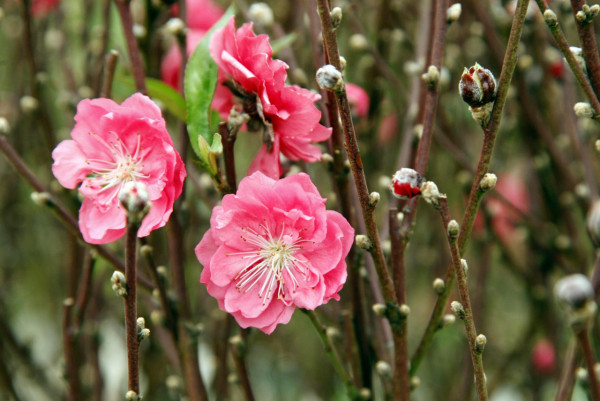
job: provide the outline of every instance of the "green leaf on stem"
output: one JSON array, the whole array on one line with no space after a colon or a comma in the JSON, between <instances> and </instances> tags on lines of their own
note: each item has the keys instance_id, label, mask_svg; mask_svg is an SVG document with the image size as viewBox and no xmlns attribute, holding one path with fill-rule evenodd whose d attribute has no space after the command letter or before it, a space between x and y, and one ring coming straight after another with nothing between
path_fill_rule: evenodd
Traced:
<instances>
[{"instance_id":1,"label":"green leaf on stem","mask_svg":"<svg viewBox=\"0 0 600 401\"><path fill-rule=\"evenodd\" d=\"M200 165L208 171L213 176L217 173L216 162L216 155L222 152L221 136L212 132L211 125L211 105L217 83L217 75L218 69L209 52L209 44L210 38L215 30L224 26L234 14L234 8L230 6L223 16L207 33L198 45L189 59L186 69L184 83L185 96L187 100L187 118L189 136L193 150L200 159Z\"/></svg>"},{"instance_id":2,"label":"green leaf on stem","mask_svg":"<svg viewBox=\"0 0 600 401\"><path fill-rule=\"evenodd\" d=\"M158 100L165 106L167 110L181 120L186 121L186 101L180 93L167 84L157 79L149 78L145 80L149 96ZM135 92L135 83L132 77L117 75L115 81L126 88L130 92Z\"/></svg>"}]
</instances>

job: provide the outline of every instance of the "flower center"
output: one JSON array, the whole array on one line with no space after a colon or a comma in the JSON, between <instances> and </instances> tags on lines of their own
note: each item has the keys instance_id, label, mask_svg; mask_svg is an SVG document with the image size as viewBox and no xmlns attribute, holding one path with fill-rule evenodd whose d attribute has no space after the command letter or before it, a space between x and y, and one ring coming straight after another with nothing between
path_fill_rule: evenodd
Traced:
<instances>
[{"instance_id":1,"label":"flower center","mask_svg":"<svg viewBox=\"0 0 600 401\"><path fill-rule=\"evenodd\" d=\"M266 224L260 224L261 234L248 227L242 227L243 234L241 236L242 240L250 246L251 250L226 254L226 256L239 256L246 261L245 267L240 270L233 279L236 283L236 288L241 292L246 293L255 286L260 287L258 294L264 305L277 293L277 299L282 301L287 305L286 290L294 293L299 285L297 275L306 278L308 268L304 262L293 256L304 247L300 245L305 241L302 235L293 236L285 233L285 226L283 226L278 237L274 237Z\"/></svg>"},{"instance_id":2,"label":"flower center","mask_svg":"<svg viewBox=\"0 0 600 401\"><path fill-rule=\"evenodd\" d=\"M115 139L106 140L92 132L88 133L98 141L101 146L108 150L111 157L106 159L86 159L86 162L90 168L90 175L93 179L94 184L102 187L101 192L110 190L111 193L106 203L109 204L117 196L124 184L141 179L150 177L142 172L144 167L141 151L144 149L140 146L141 140L141 136L139 132L137 134L137 142L135 152L131 154L121 139L116 133L112 131L108 133L115 135Z\"/></svg>"}]
</instances>

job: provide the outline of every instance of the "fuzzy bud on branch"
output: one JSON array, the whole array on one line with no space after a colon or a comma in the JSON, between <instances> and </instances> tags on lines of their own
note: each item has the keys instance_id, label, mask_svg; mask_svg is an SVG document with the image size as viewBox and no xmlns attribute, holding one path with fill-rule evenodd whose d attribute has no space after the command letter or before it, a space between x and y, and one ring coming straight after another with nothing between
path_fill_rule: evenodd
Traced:
<instances>
[{"instance_id":1,"label":"fuzzy bud on branch","mask_svg":"<svg viewBox=\"0 0 600 401\"><path fill-rule=\"evenodd\" d=\"M316 79L319 86L323 89L329 90L333 91L337 93L341 92L345 86L342 74L335 66L329 64L319 68L316 74Z\"/></svg>"}]
</instances>

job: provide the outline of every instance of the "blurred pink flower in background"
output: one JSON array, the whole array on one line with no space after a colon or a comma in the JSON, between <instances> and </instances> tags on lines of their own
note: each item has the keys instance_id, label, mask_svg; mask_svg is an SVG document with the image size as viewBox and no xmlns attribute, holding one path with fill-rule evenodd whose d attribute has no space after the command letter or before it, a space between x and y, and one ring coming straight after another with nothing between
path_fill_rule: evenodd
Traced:
<instances>
[{"instance_id":1,"label":"blurred pink flower in background","mask_svg":"<svg viewBox=\"0 0 600 401\"><path fill-rule=\"evenodd\" d=\"M320 148L312 143L326 140L331 134L331 130L319 124L321 114L314 104L321 97L307 89L285 85L287 64L280 60L272 59L272 49L267 35L254 35L252 23L243 24L237 31L233 17L224 28L215 31L210 42L210 53L219 67L219 83L212 106L218 110L222 118L226 119L235 104L262 126L267 139L252 163L248 173L260 171L272 178L279 178L281 174L280 152L291 160L313 162L320 160L321 154ZM230 89L240 92L235 98ZM226 82L231 88L225 87Z\"/></svg>"},{"instance_id":2,"label":"blurred pink flower in background","mask_svg":"<svg viewBox=\"0 0 600 401\"><path fill-rule=\"evenodd\" d=\"M204 266L200 281L207 286L208 293L218 301L219 308L233 315L241 327L256 327L268 334L272 333L277 325L288 323L296 307L312 310L332 299L339 300L338 294L346 280L347 275L345 258L351 248L354 238L354 230L340 213L326 210L325 202L307 174L301 173L279 180L274 180L259 172L241 180L237 194L224 196L221 206L214 207L211 218L211 227L205 234L195 251L200 263Z\"/></svg>"},{"instance_id":3,"label":"blurred pink flower in background","mask_svg":"<svg viewBox=\"0 0 600 401\"><path fill-rule=\"evenodd\" d=\"M553 373L556 366L556 356L553 344L547 339L540 339L535 345L532 352L531 357L531 361L535 372L542 375L548 375Z\"/></svg>"},{"instance_id":4,"label":"blurred pink flower in background","mask_svg":"<svg viewBox=\"0 0 600 401\"><path fill-rule=\"evenodd\" d=\"M85 198L79 212L79 227L86 242L99 244L111 242L124 235L126 227L126 214L119 202L118 195L124 184L134 181L145 183L152 206L149 213L143 220L137 236L146 236L153 230L165 225L172 211L174 201L181 195L186 172L181 159L174 147L159 108L146 96L136 93L119 105L111 100L102 98L82 101L78 104L74 127L71 133L73 140L64 140L55 148L52 154L54 161L52 168L53 173L63 187L74 189L79 185L79 190Z\"/></svg>"},{"instance_id":5,"label":"blurred pink flower in background","mask_svg":"<svg viewBox=\"0 0 600 401\"><path fill-rule=\"evenodd\" d=\"M33 16L37 18L37 17L41 17L47 14L57 8L61 0L33 0L30 11Z\"/></svg>"},{"instance_id":6,"label":"blurred pink flower in background","mask_svg":"<svg viewBox=\"0 0 600 401\"><path fill-rule=\"evenodd\" d=\"M369 97L366 91L361 87L357 85L350 83L346 83L346 89L348 100L351 106L354 113L357 117L366 117L368 113L369 109L370 101Z\"/></svg>"},{"instance_id":7,"label":"blurred pink flower in background","mask_svg":"<svg viewBox=\"0 0 600 401\"><path fill-rule=\"evenodd\" d=\"M498 198L490 197L487 203L488 208L492 214L492 228L501 241L509 244L516 228L522 219L519 213L515 208L524 213L528 212L530 208L530 203L528 191L522 179L514 174L501 174L498 179L495 190L514 206L514 209Z\"/></svg>"},{"instance_id":8,"label":"blurred pink flower in background","mask_svg":"<svg viewBox=\"0 0 600 401\"><path fill-rule=\"evenodd\" d=\"M198 44L205 35L208 30L219 20L224 13L222 9L216 4L210 0L187 0L186 5L187 32L186 45L188 56L192 54ZM180 71L182 60L181 52L175 42L173 43L163 59L161 66L161 76L163 81L176 89L180 89ZM174 16L178 15L178 8L176 4L172 8Z\"/></svg>"}]
</instances>

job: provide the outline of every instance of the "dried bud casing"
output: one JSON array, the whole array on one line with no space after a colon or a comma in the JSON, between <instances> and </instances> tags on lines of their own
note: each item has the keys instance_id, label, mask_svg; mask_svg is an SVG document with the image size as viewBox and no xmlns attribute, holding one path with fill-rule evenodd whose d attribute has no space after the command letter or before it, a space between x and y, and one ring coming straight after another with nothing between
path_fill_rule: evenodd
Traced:
<instances>
[{"instance_id":1,"label":"dried bud casing","mask_svg":"<svg viewBox=\"0 0 600 401\"><path fill-rule=\"evenodd\" d=\"M485 105L494 101L496 97L497 86L495 78L491 71L482 67L477 63L469 69L465 68L459 83L459 92L464 101L471 107L480 107Z\"/></svg>"},{"instance_id":2,"label":"dried bud casing","mask_svg":"<svg viewBox=\"0 0 600 401\"><path fill-rule=\"evenodd\" d=\"M413 197L420 194L420 188L423 182L422 176L415 170L408 168L402 168L396 172L392 178L392 183L391 190L395 197L402 199L412 198Z\"/></svg>"}]
</instances>

